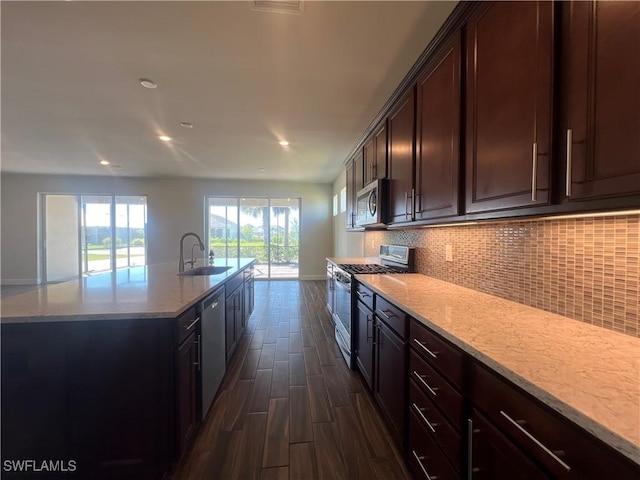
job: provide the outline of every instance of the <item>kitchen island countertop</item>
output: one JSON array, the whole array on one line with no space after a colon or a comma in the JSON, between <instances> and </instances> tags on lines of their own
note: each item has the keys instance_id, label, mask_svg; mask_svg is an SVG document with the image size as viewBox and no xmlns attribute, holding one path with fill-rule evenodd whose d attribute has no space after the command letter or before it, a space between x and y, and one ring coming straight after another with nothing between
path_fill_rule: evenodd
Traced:
<instances>
[{"instance_id":1,"label":"kitchen island countertop","mask_svg":"<svg viewBox=\"0 0 640 480\"><path fill-rule=\"evenodd\" d=\"M526 391L640 465L640 339L591 325L419 274L399 275L356 275L356 279L388 299L411 316L440 334L470 355L499 373Z\"/></svg>"},{"instance_id":2,"label":"kitchen island countertop","mask_svg":"<svg viewBox=\"0 0 640 480\"><path fill-rule=\"evenodd\" d=\"M3 299L0 303L1 324L102 320L132 319L175 318L229 279L255 262L255 258L216 258L214 266L231 266L229 270L219 275L183 276L177 275L177 263L173 262L128 268L90 276L57 284L47 285L35 290Z\"/></svg>"}]
</instances>

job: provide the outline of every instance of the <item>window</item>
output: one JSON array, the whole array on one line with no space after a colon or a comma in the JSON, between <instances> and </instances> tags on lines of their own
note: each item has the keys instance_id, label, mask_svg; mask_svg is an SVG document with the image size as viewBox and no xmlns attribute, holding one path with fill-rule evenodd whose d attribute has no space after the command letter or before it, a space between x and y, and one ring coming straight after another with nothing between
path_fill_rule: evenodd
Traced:
<instances>
[{"instance_id":1,"label":"window","mask_svg":"<svg viewBox=\"0 0 640 480\"><path fill-rule=\"evenodd\" d=\"M299 250L300 198L268 198L206 197L206 228L208 249L212 249L216 257L226 257L230 258L245 257L256 258L255 278L297 278L299 274Z\"/></svg>"},{"instance_id":2,"label":"window","mask_svg":"<svg viewBox=\"0 0 640 480\"><path fill-rule=\"evenodd\" d=\"M333 196L333 216L339 215L338 214L338 196L339 195L335 194Z\"/></svg>"},{"instance_id":3,"label":"window","mask_svg":"<svg viewBox=\"0 0 640 480\"><path fill-rule=\"evenodd\" d=\"M343 187L340 193L340 212L342 213L346 212L346 187Z\"/></svg>"},{"instance_id":4,"label":"window","mask_svg":"<svg viewBox=\"0 0 640 480\"><path fill-rule=\"evenodd\" d=\"M42 194L42 265L43 277L46 282L55 282L86 275L146 264L146 196L89 195Z\"/></svg>"}]
</instances>

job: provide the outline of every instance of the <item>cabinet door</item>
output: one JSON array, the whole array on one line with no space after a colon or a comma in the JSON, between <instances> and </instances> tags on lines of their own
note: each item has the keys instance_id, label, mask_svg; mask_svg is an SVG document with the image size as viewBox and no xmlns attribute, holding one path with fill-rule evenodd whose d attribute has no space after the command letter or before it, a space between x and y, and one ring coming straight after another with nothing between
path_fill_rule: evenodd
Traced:
<instances>
[{"instance_id":1,"label":"cabinet door","mask_svg":"<svg viewBox=\"0 0 640 480\"><path fill-rule=\"evenodd\" d=\"M234 293L226 297L225 308L226 351L226 361L229 362L235 348L236 337L235 322L237 307L237 299Z\"/></svg>"},{"instance_id":2,"label":"cabinet door","mask_svg":"<svg viewBox=\"0 0 640 480\"><path fill-rule=\"evenodd\" d=\"M245 327L244 308L244 284L242 284L236 291L234 295L235 297L236 308L235 315L235 337L236 343L240 338Z\"/></svg>"},{"instance_id":3,"label":"cabinet door","mask_svg":"<svg viewBox=\"0 0 640 480\"><path fill-rule=\"evenodd\" d=\"M374 134L375 153L372 176L372 180L387 178L387 134L386 121L383 121Z\"/></svg>"},{"instance_id":4,"label":"cabinet door","mask_svg":"<svg viewBox=\"0 0 640 480\"><path fill-rule=\"evenodd\" d=\"M417 86L416 195L416 219L435 218L458 215L459 211L460 119L460 71L461 51L460 36L458 33L428 65L418 81Z\"/></svg>"},{"instance_id":5,"label":"cabinet door","mask_svg":"<svg viewBox=\"0 0 640 480\"><path fill-rule=\"evenodd\" d=\"M552 81L553 2L499 2L482 4L469 22L467 44L467 83L466 212L470 213L548 204L549 200L550 169Z\"/></svg>"},{"instance_id":6,"label":"cabinet door","mask_svg":"<svg viewBox=\"0 0 640 480\"><path fill-rule=\"evenodd\" d=\"M375 156L376 151L375 146L375 138L372 134L371 136L365 144L363 149L364 155L364 184L367 185L374 180Z\"/></svg>"},{"instance_id":7,"label":"cabinet door","mask_svg":"<svg viewBox=\"0 0 640 480\"><path fill-rule=\"evenodd\" d=\"M562 140L570 183L566 184L564 194L570 201L612 197L640 193L640 83L640 2L563 2L564 35L563 42L564 91L561 98L565 101L566 117ZM568 141L571 149L566 150Z\"/></svg>"},{"instance_id":8,"label":"cabinet door","mask_svg":"<svg viewBox=\"0 0 640 480\"><path fill-rule=\"evenodd\" d=\"M345 219L347 229L355 227L355 168L353 160L347 165L346 172L346 204Z\"/></svg>"},{"instance_id":9,"label":"cabinet door","mask_svg":"<svg viewBox=\"0 0 640 480\"><path fill-rule=\"evenodd\" d=\"M549 478L536 466L515 446L478 413L474 412L469 428L471 429L469 450L471 454L471 477L475 480L511 480L515 479L526 480L540 480Z\"/></svg>"},{"instance_id":10,"label":"cabinet door","mask_svg":"<svg viewBox=\"0 0 640 480\"><path fill-rule=\"evenodd\" d=\"M191 436L195 430L198 421L197 412L197 399L196 386L198 371L198 365L200 360L198 357L198 343L201 337L195 333L188 337L178 349L176 357L177 369L177 415L176 413L178 439L177 437L178 459L185 453Z\"/></svg>"},{"instance_id":11,"label":"cabinet door","mask_svg":"<svg viewBox=\"0 0 640 480\"><path fill-rule=\"evenodd\" d=\"M357 304L357 334L356 339L357 343L355 348L356 356L356 363L360 372L371 390L373 386L373 313L364 305L358 301Z\"/></svg>"},{"instance_id":12,"label":"cabinet door","mask_svg":"<svg viewBox=\"0 0 640 480\"><path fill-rule=\"evenodd\" d=\"M354 187L353 196L355 200L357 192L363 188L364 184L364 151L360 151L353 157L354 175Z\"/></svg>"},{"instance_id":13,"label":"cabinet door","mask_svg":"<svg viewBox=\"0 0 640 480\"><path fill-rule=\"evenodd\" d=\"M402 445L404 437L404 421L406 373L405 360L405 343L376 316L377 332L375 359L376 363L375 390L375 397L386 419L391 432L398 444Z\"/></svg>"},{"instance_id":14,"label":"cabinet door","mask_svg":"<svg viewBox=\"0 0 640 480\"><path fill-rule=\"evenodd\" d=\"M388 163L390 215L389 223L412 221L412 191L414 184L414 160L415 142L414 121L415 99L414 90L412 90L404 97L400 101L390 114L388 121L389 158Z\"/></svg>"}]
</instances>

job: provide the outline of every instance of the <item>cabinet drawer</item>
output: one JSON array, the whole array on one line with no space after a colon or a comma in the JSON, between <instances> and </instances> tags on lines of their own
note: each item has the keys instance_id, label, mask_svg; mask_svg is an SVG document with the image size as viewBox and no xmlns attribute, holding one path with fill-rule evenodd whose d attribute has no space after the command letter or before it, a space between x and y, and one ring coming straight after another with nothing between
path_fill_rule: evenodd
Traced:
<instances>
[{"instance_id":1,"label":"cabinet drawer","mask_svg":"<svg viewBox=\"0 0 640 480\"><path fill-rule=\"evenodd\" d=\"M440 447L454 467L459 471L460 470L461 454L462 445L460 436L426 395L415 383L413 379L410 382L409 407L416 415L422 425L429 434L433 436L436 442Z\"/></svg>"},{"instance_id":2,"label":"cabinet drawer","mask_svg":"<svg viewBox=\"0 0 640 480\"><path fill-rule=\"evenodd\" d=\"M450 384L445 380L424 360L413 351L411 351L410 358L410 376L425 393L428 398L437 406L458 430L462 430L463 418L463 399L460 393Z\"/></svg>"},{"instance_id":3,"label":"cabinet drawer","mask_svg":"<svg viewBox=\"0 0 640 480\"><path fill-rule=\"evenodd\" d=\"M375 299L375 310L376 314L381 320L395 331L404 340L407 336L407 315L382 297L376 294Z\"/></svg>"},{"instance_id":4,"label":"cabinet drawer","mask_svg":"<svg viewBox=\"0 0 640 480\"><path fill-rule=\"evenodd\" d=\"M196 313L195 307L192 307L181 315L176 321L177 335L177 341L178 345L182 343L187 337L195 331L198 325L199 317Z\"/></svg>"},{"instance_id":5,"label":"cabinet drawer","mask_svg":"<svg viewBox=\"0 0 640 480\"><path fill-rule=\"evenodd\" d=\"M464 355L460 350L415 320L413 318L410 323L410 345L432 365L436 367L450 382L461 388L463 383L463 363Z\"/></svg>"},{"instance_id":6,"label":"cabinet drawer","mask_svg":"<svg viewBox=\"0 0 640 480\"><path fill-rule=\"evenodd\" d=\"M458 480L460 477L448 462L444 455L434 441L433 437L427 433L415 412L411 410L409 416L409 430L410 428L408 454L410 466L416 478L426 479L453 480Z\"/></svg>"},{"instance_id":7,"label":"cabinet drawer","mask_svg":"<svg viewBox=\"0 0 640 480\"><path fill-rule=\"evenodd\" d=\"M560 479L583 479L600 478L635 479L640 478L640 467L589 434L576 425L552 412L540 402L534 399L509 382L476 363L473 367L473 380L472 393L475 404L494 425L529 457Z\"/></svg>"},{"instance_id":8,"label":"cabinet drawer","mask_svg":"<svg viewBox=\"0 0 640 480\"><path fill-rule=\"evenodd\" d=\"M357 283L356 290L356 295L359 301L365 304L369 309L373 311L374 300L374 294L370 289L359 283Z\"/></svg>"}]
</instances>

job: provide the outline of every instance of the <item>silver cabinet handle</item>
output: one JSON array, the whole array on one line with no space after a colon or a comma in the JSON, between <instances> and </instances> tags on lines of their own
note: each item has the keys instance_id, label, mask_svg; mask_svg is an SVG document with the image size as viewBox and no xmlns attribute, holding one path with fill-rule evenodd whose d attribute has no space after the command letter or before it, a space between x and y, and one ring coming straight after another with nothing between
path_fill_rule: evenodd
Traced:
<instances>
[{"instance_id":1,"label":"silver cabinet handle","mask_svg":"<svg viewBox=\"0 0 640 480\"><path fill-rule=\"evenodd\" d=\"M566 196L569 197L572 195L572 142L573 144L572 135L572 129L568 129L566 135L566 172L566 183L565 188L566 192Z\"/></svg>"},{"instance_id":2,"label":"silver cabinet handle","mask_svg":"<svg viewBox=\"0 0 640 480\"><path fill-rule=\"evenodd\" d=\"M192 323L185 327L186 330L189 330L194 327L193 326L197 324L198 321L200 321L200 317L196 317L196 318Z\"/></svg>"},{"instance_id":3,"label":"silver cabinet handle","mask_svg":"<svg viewBox=\"0 0 640 480\"><path fill-rule=\"evenodd\" d=\"M412 188L411 191L411 204L410 202L411 209L410 211L411 219L413 219L415 212L415 196L416 196L415 192L415 188Z\"/></svg>"},{"instance_id":4,"label":"silver cabinet handle","mask_svg":"<svg viewBox=\"0 0 640 480\"><path fill-rule=\"evenodd\" d=\"M563 467L567 471L571 471L571 467L563 461L552 451L543 444L536 438L519 424L518 422L513 419L506 413L502 410L500 410L500 414L504 416L509 422L525 435L546 453Z\"/></svg>"},{"instance_id":5,"label":"silver cabinet handle","mask_svg":"<svg viewBox=\"0 0 640 480\"><path fill-rule=\"evenodd\" d=\"M532 166L531 189L531 200L536 202L537 198L537 167L538 147L537 142L534 141L532 151L533 151L532 158Z\"/></svg>"},{"instance_id":6,"label":"silver cabinet handle","mask_svg":"<svg viewBox=\"0 0 640 480\"><path fill-rule=\"evenodd\" d=\"M413 455L418 462L419 465L424 474L428 480L435 480L439 478L436 476L430 476L421 461L421 460L425 458L425 457L418 456L418 455L415 450L412 450Z\"/></svg>"},{"instance_id":7,"label":"silver cabinet handle","mask_svg":"<svg viewBox=\"0 0 640 480\"><path fill-rule=\"evenodd\" d=\"M218 301L214 301L211 305L210 307L211 309L215 309L218 305L219 302Z\"/></svg>"},{"instance_id":8,"label":"silver cabinet handle","mask_svg":"<svg viewBox=\"0 0 640 480\"><path fill-rule=\"evenodd\" d=\"M436 423L432 424L426 417L422 412L422 410L425 410L417 406L416 402L412 402L412 405L417 414L419 415L433 433L435 433L435 429L434 427L438 425Z\"/></svg>"},{"instance_id":9,"label":"silver cabinet handle","mask_svg":"<svg viewBox=\"0 0 640 480\"><path fill-rule=\"evenodd\" d=\"M200 371L201 369L201 335L197 335L195 342L197 346L197 358L195 363L193 364L197 366L197 370Z\"/></svg>"},{"instance_id":10,"label":"silver cabinet handle","mask_svg":"<svg viewBox=\"0 0 640 480\"><path fill-rule=\"evenodd\" d=\"M356 291L356 293L357 293L359 297L363 298L371 296L369 294L360 292L361 291Z\"/></svg>"},{"instance_id":11,"label":"silver cabinet handle","mask_svg":"<svg viewBox=\"0 0 640 480\"><path fill-rule=\"evenodd\" d=\"M371 340L373 336L369 334L369 324L372 320L370 316L368 314L367 316L367 324L366 328L367 330L366 332L367 336L367 340Z\"/></svg>"},{"instance_id":12,"label":"silver cabinet handle","mask_svg":"<svg viewBox=\"0 0 640 480\"><path fill-rule=\"evenodd\" d=\"M435 353L430 350L422 343L416 338L414 338L414 341L424 350L430 355L434 358L438 359L437 358L437 352Z\"/></svg>"},{"instance_id":13,"label":"silver cabinet handle","mask_svg":"<svg viewBox=\"0 0 640 480\"><path fill-rule=\"evenodd\" d=\"M393 313L387 310L379 310L380 313L386 318L390 320L391 316L396 316ZM388 314L391 313L391 315Z\"/></svg>"},{"instance_id":14,"label":"silver cabinet handle","mask_svg":"<svg viewBox=\"0 0 640 480\"><path fill-rule=\"evenodd\" d=\"M437 394L435 390L437 390L437 388L433 388L424 380L423 376L418 373L418 372L414 370L413 373L416 377L429 391L432 395L437 396Z\"/></svg>"},{"instance_id":15,"label":"silver cabinet handle","mask_svg":"<svg viewBox=\"0 0 640 480\"><path fill-rule=\"evenodd\" d=\"M473 422L470 417L468 420L468 440L467 463L467 467L468 471L467 478L468 480L472 480L473 468L472 469L473 457L472 449L473 443Z\"/></svg>"},{"instance_id":16,"label":"silver cabinet handle","mask_svg":"<svg viewBox=\"0 0 640 480\"><path fill-rule=\"evenodd\" d=\"M405 215L405 221L408 217L408 197L409 199L408 193L406 190L404 193L405 212L404 217Z\"/></svg>"}]
</instances>

